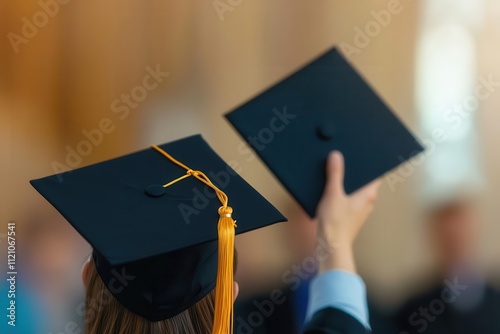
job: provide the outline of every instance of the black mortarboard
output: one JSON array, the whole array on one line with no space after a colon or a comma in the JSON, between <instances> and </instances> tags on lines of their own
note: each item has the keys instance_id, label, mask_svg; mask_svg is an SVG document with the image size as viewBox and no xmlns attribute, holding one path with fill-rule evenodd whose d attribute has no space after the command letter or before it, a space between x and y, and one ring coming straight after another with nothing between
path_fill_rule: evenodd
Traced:
<instances>
[{"instance_id":1,"label":"black mortarboard","mask_svg":"<svg viewBox=\"0 0 500 334\"><path fill-rule=\"evenodd\" d=\"M423 150L421 146L357 72L349 64L337 50L333 48L287 78L237 108L226 116L243 138L248 141L264 162L297 200L310 216L314 216L317 204L324 188L325 178L324 166L328 152L332 150L340 150L345 157L346 168L344 185L347 193L352 192L385 173Z\"/></svg>"},{"instance_id":2,"label":"black mortarboard","mask_svg":"<svg viewBox=\"0 0 500 334\"><path fill-rule=\"evenodd\" d=\"M154 322L172 317L192 306L221 284L217 267L222 265L217 255L231 256L228 264L230 273L227 284L233 286L232 275L232 253L234 249L234 222L230 216L232 206L237 223L236 234L242 233L287 220L284 216L244 180L213 151L199 134L170 143L71 171L31 181L32 185L46 198L93 247L93 255L98 273L113 295L129 310ZM225 233L232 231L232 242L230 236L220 237L221 220L228 224ZM215 192L211 182L220 190ZM230 207L223 204L228 198Z\"/></svg>"}]
</instances>

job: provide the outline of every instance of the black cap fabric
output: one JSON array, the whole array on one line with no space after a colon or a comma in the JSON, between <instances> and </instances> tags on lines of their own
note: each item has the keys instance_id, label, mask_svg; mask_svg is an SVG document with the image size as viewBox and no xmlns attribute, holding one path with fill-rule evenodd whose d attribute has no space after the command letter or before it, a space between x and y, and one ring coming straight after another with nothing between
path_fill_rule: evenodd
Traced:
<instances>
[{"instance_id":1,"label":"black cap fabric","mask_svg":"<svg viewBox=\"0 0 500 334\"><path fill-rule=\"evenodd\" d=\"M186 170L173 163L152 147L138 152L64 173L30 181L32 185L46 198L93 247L93 255L98 272L110 291L126 308L152 321L162 320L173 316L189 308L214 289L217 275L217 230L218 210L221 205L213 190L193 177L188 177L166 188L163 185L186 174ZM244 180L213 151L199 134L170 143L158 146L163 150L194 170L203 171L227 196L237 222L236 234L242 233L287 220L284 216Z\"/></svg>"},{"instance_id":2,"label":"black cap fabric","mask_svg":"<svg viewBox=\"0 0 500 334\"><path fill-rule=\"evenodd\" d=\"M314 216L325 182L324 166L328 152L332 150L339 150L344 154L346 167L344 186L348 194L380 176L423 150L422 147L370 87L337 50L333 48L290 76L229 113L226 117L241 135L254 149L264 162L296 199L310 216Z\"/></svg>"}]
</instances>

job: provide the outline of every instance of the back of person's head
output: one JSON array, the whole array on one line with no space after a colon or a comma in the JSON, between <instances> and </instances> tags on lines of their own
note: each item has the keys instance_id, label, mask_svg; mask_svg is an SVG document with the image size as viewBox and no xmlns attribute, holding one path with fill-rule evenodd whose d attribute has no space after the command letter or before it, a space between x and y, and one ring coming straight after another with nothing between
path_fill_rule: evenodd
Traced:
<instances>
[{"instance_id":1,"label":"back of person's head","mask_svg":"<svg viewBox=\"0 0 500 334\"><path fill-rule=\"evenodd\" d=\"M215 305L215 292L213 291L190 308L171 318L157 322L153 322L133 313L120 304L108 290L97 272L93 259L90 259L87 276L85 305L86 303L86 313L85 322L86 334L125 334L129 333L152 334L189 334L193 333L206 334L211 333L212 329Z\"/></svg>"},{"instance_id":2,"label":"back of person's head","mask_svg":"<svg viewBox=\"0 0 500 334\"><path fill-rule=\"evenodd\" d=\"M441 261L444 261L443 265L453 266L461 262L470 260L475 254L478 243L480 228L480 217L477 205L473 199L469 198L457 198L441 203L428 212L431 235L436 247Z\"/></svg>"}]
</instances>

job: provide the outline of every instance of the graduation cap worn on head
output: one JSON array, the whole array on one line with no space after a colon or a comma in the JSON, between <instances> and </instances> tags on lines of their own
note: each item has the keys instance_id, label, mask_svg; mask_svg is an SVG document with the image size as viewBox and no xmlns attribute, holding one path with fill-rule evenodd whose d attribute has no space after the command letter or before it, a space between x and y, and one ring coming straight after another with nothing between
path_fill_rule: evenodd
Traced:
<instances>
[{"instance_id":1,"label":"graduation cap worn on head","mask_svg":"<svg viewBox=\"0 0 500 334\"><path fill-rule=\"evenodd\" d=\"M290 76L229 113L226 117L240 134L254 149L264 162L291 193L311 217L314 215L325 184L325 175L324 168L328 151L338 150L344 154L346 166L344 184L347 194L354 191L385 173L423 150L421 146L370 87L334 47L333 48Z\"/></svg>"},{"instance_id":2,"label":"graduation cap worn on head","mask_svg":"<svg viewBox=\"0 0 500 334\"><path fill-rule=\"evenodd\" d=\"M235 222L231 216L234 207L234 216L238 219L236 233L242 233L287 220L284 216L246 182L211 149L201 136L197 135L159 146L156 146L131 154L64 173L30 181L37 191L41 193L93 247L93 255L97 270L104 283L121 304L131 311L152 321L163 320L174 316L189 308L216 288L216 307L214 321L214 332L221 333L229 332L233 300L233 261Z\"/></svg>"}]
</instances>

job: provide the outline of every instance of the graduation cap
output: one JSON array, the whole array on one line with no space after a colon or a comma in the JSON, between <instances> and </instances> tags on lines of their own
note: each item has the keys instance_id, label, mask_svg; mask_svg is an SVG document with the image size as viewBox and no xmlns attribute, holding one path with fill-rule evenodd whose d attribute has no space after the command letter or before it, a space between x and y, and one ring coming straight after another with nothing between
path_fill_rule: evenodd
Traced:
<instances>
[{"instance_id":1,"label":"graduation cap","mask_svg":"<svg viewBox=\"0 0 500 334\"><path fill-rule=\"evenodd\" d=\"M315 215L315 211L325 184L325 165L328 152L338 150L344 154L346 167L344 182L345 192L350 193L382 175L423 150L421 146L372 89L335 48L333 48L282 81L235 109L225 116L311 217Z\"/></svg>"},{"instance_id":2,"label":"graduation cap","mask_svg":"<svg viewBox=\"0 0 500 334\"><path fill-rule=\"evenodd\" d=\"M30 181L37 191L41 193L93 247L93 256L97 270L104 283L120 303L132 312L152 321L160 321L174 316L191 307L216 288L216 300L214 324L214 332L227 332L232 323L234 234L242 233L287 220L284 216L242 178L213 151L199 134L166 144L149 148L138 152L64 173ZM237 221L237 228L232 216L232 207Z\"/></svg>"}]
</instances>

